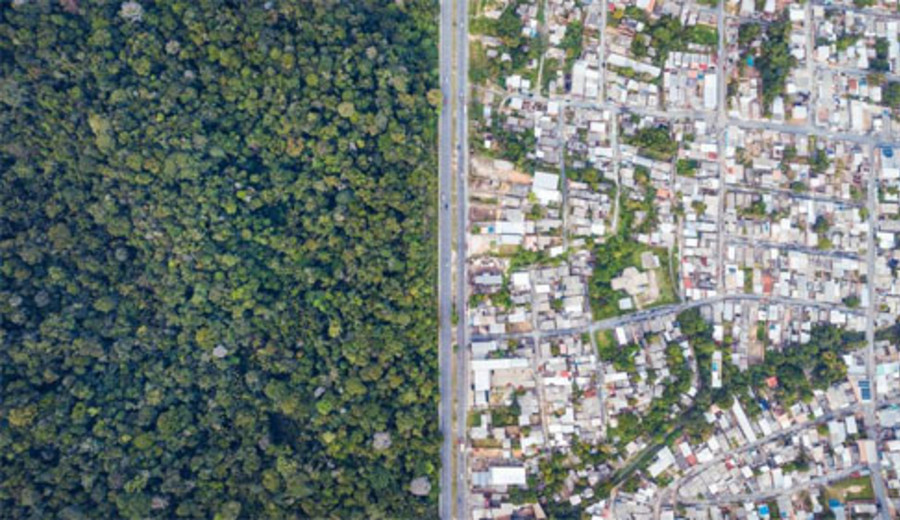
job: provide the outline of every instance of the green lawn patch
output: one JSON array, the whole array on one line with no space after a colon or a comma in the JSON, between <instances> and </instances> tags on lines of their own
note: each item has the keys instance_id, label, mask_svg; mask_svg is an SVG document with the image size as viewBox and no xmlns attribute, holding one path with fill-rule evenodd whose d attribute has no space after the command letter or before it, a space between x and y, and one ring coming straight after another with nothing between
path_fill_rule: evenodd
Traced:
<instances>
[{"instance_id":1,"label":"green lawn patch","mask_svg":"<svg viewBox=\"0 0 900 520\"><path fill-rule=\"evenodd\" d=\"M609 330L601 330L596 333L596 337L597 345L598 350L603 351L615 347L616 343L614 336L613 331Z\"/></svg>"},{"instance_id":2,"label":"green lawn patch","mask_svg":"<svg viewBox=\"0 0 900 520\"><path fill-rule=\"evenodd\" d=\"M660 267L653 269L660 295L651 302L647 302L640 308L646 308L676 302L677 297L673 281L670 276L668 251L663 248L655 248L630 240L622 240L617 236L598 247L594 275L591 280L589 292L595 319L602 319L617 316L625 312L619 308L619 301L628 296L624 291L612 290L611 280L620 276L625 268L634 267L643 272L641 264L641 255L648 251L654 253L660 261Z\"/></svg>"},{"instance_id":3,"label":"green lawn patch","mask_svg":"<svg viewBox=\"0 0 900 520\"><path fill-rule=\"evenodd\" d=\"M866 476L852 477L835 483L826 487L825 493L827 498L839 500L842 504L848 502L874 500L875 496L870 476Z\"/></svg>"}]
</instances>

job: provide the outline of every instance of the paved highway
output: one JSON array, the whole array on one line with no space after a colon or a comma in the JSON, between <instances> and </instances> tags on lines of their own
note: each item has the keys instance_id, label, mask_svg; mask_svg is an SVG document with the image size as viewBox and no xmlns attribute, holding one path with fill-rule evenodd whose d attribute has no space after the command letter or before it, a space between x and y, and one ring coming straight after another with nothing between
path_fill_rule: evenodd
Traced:
<instances>
[{"instance_id":1,"label":"paved highway","mask_svg":"<svg viewBox=\"0 0 900 520\"><path fill-rule=\"evenodd\" d=\"M467 261L468 197L467 188L468 154L467 84L469 64L468 59L468 0L456 0L457 12L457 35L455 41L455 49L457 60L457 112L456 116L457 134L457 227L456 231L457 285L457 309L458 313L457 348L457 401L458 411L457 416L458 440L457 465L457 517L461 520L469 518L469 512L467 500L469 492L467 461L468 450L466 428L467 424L469 359L467 320Z\"/></svg>"},{"instance_id":2,"label":"paved highway","mask_svg":"<svg viewBox=\"0 0 900 520\"><path fill-rule=\"evenodd\" d=\"M441 205L440 214L441 386L441 430L444 435L441 506L441 518L452 519L452 393L450 377L452 353L450 325L451 293L450 263L452 258L450 197L452 180L451 157L453 152L452 105L456 100L457 190L457 297L458 325L457 394L459 447L457 465L457 515L461 520L468 517L466 466L465 426L468 398L468 339L479 341L533 337L549 337L605 330L724 301L752 301L839 310L853 314L864 314L840 304L770 296L740 294L720 296L653 308L568 329L468 336L466 320L466 255L467 203L466 186L468 149L467 126L468 17L466 1L456 0L457 33L455 40L451 35L454 0L441 0L441 78L444 103L441 119L440 166ZM809 124L799 125L728 118L726 110L726 69L724 1L719 1L717 10L718 42L718 105L715 111L691 110L663 110L651 108L623 107L605 101L602 87L598 101L574 99L567 95L552 97L562 105L585 109L604 110L671 119L703 119L717 122L717 140L720 163L720 206L724 199L724 163L728 127L750 130L763 130L817 136L871 146L900 146L900 142L873 135L861 135L832 131ZM451 87L451 57L454 50L457 60L456 90ZM720 218L719 266L721 270L725 237ZM530 100L549 103L549 98L538 95L524 95ZM881 504L887 504L882 495L883 484L874 483ZM869 417L875 406L869 406L866 415L868 428L877 428ZM874 244L870 244L868 261L871 274ZM874 206L874 188L870 186L868 205ZM798 197L817 201L820 197L792 194ZM798 249L790 245L770 244L783 249ZM829 256L848 256L838 252L824 252ZM868 367L872 369L874 352L870 352ZM740 496L719 498L714 500L739 500ZM874 300L874 290L870 281L870 301ZM605 37L601 34L601 48L605 46ZM870 207L870 220L877 213ZM838 478L837 473L821 479ZM603 19L607 15L604 0ZM511 93L499 92L509 98ZM775 435L785 435L788 429ZM600 52L601 64L605 58ZM830 68L841 72L839 67Z\"/></svg>"},{"instance_id":3,"label":"paved highway","mask_svg":"<svg viewBox=\"0 0 900 520\"><path fill-rule=\"evenodd\" d=\"M447 520L452 519L453 495L453 447L452 412L453 408L452 389L452 282L451 263L452 249L451 245L452 232L450 208L452 177L451 159L452 151L452 112L450 108L452 99L451 83L452 63L452 4L450 0L442 0L440 12L440 45L439 50L440 86L443 98L439 122L438 249L439 367L440 374L439 383L441 397L439 407L439 425L442 436L440 490L439 505L441 518Z\"/></svg>"}]
</instances>

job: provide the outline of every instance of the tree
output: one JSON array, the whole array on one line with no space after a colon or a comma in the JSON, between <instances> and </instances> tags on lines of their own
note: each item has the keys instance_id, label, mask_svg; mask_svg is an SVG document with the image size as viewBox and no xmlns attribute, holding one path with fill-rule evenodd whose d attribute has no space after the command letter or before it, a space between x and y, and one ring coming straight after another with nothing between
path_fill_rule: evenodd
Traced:
<instances>
[{"instance_id":1,"label":"tree","mask_svg":"<svg viewBox=\"0 0 900 520\"><path fill-rule=\"evenodd\" d=\"M583 45L583 34L584 30L583 25L580 21L576 21L566 24L565 33L559 47L565 52L566 70L570 70L574 62L580 58Z\"/></svg>"},{"instance_id":2,"label":"tree","mask_svg":"<svg viewBox=\"0 0 900 520\"><path fill-rule=\"evenodd\" d=\"M882 72L890 72L890 63L888 57L889 47L889 43L887 39L879 36L875 41L875 49L876 57L869 62L869 69L873 71Z\"/></svg>"},{"instance_id":3,"label":"tree","mask_svg":"<svg viewBox=\"0 0 900 520\"><path fill-rule=\"evenodd\" d=\"M0 8L0 320L0 508L8 518L435 518L437 488L420 498L407 490L414 478L436 482L439 460L434 302L435 106L438 99L436 4L426 0L271 3L172 0L164 2L4 2ZM387 450L371 450L371 437L381 431L395 440Z\"/></svg>"},{"instance_id":4,"label":"tree","mask_svg":"<svg viewBox=\"0 0 900 520\"><path fill-rule=\"evenodd\" d=\"M847 307L852 308L858 308L861 302L859 297L855 295L851 295L843 298L843 302Z\"/></svg>"},{"instance_id":5,"label":"tree","mask_svg":"<svg viewBox=\"0 0 900 520\"><path fill-rule=\"evenodd\" d=\"M683 333L688 337L703 336L712 331L711 328L707 322L701 316L699 309L693 308L682 312L677 317L677 321Z\"/></svg>"},{"instance_id":6,"label":"tree","mask_svg":"<svg viewBox=\"0 0 900 520\"><path fill-rule=\"evenodd\" d=\"M738 36L738 44L743 48L757 39L762 33L762 28L760 24L753 22L742 23L739 27Z\"/></svg>"},{"instance_id":7,"label":"tree","mask_svg":"<svg viewBox=\"0 0 900 520\"><path fill-rule=\"evenodd\" d=\"M819 234L823 234L828 232L830 228L830 224L827 218L822 215L818 215L814 223L813 227L813 231Z\"/></svg>"},{"instance_id":8,"label":"tree","mask_svg":"<svg viewBox=\"0 0 900 520\"><path fill-rule=\"evenodd\" d=\"M697 161L692 159L679 159L676 163L676 170L677 174L682 176L691 177L695 176L699 165Z\"/></svg>"},{"instance_id":9,"label":"tree","mask_svg":"<svg viewBox=\"0 0 900 520\"><path fill-rule=\"evenodd\" d=\"M790 23L786 16L782 17L768 26L765 33L765 40L762 45L756 65L760 73L762 84L763 104L766 111L770 110L772 101L783 94L785 87L785 81L791 69L797 61L789 52Z\"/></svg>"},{"instance_id":10,"label":"tree","mask_svg":"<svg viewBox=\"0 0 900 520\"><path fill-rule=\"evenodd\" d=\"M887 83L883 90L883 100L886 105L894 109L900 108L900 82L892 82Z\"/></svg>"},{"instance_id":11,"label":"tree","mask_svg":"<svg viewBox=\"0 0 900 520\"><path fill-rule=\"evenodd\" d=\"M690 27L687 32L688 39L693 43L712 47L718 44L718 33L717 29L703 25L695 25Z\"/></svg>"},{"instance_id":12,"label":"tree","mask_svg":"<svg viewBox=\"0 0 900 520\"><path fill-rule=\"evenodd\" d=\"M669 127L664 125L641 128L632 136L628 136L624 139L629 143L640 148L641 152L658 159L663 160L671 159L677 151L678 147L678 143L670 137Z\"/></svg>"},{"instance_id":13,"label":"tree","mask_svg":"<svg viewBox=\"0 0 900 520\"><path fill-rule=\"evenodd\" d=\"M823 173L827 170L831 163L827 156L826 152L819 149L815 149L810 159L810 165L813 172L818 173Z\"/></svg>"},{"instance_id":14,"label":"tree","mask_svg":"<svg viewBox=\"0 0 900 520\"><path fill-rule=\"evenodd\" d=\"M646 57L648 54L648 47L643 37L638 33L633 39L630 48L632 55L636 58L640 59Z\"/></svg>"}]
</instances>

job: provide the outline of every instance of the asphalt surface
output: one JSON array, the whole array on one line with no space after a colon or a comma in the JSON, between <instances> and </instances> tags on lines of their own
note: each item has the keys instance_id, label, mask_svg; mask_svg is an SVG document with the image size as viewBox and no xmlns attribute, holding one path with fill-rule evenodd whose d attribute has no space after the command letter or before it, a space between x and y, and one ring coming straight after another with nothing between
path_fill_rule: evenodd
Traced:
<instances>
[{"instance_id":1,"label":"asphalt surface","mask_svg":"<svg viewBox=\"0 0 900 520\"><path fill-rule=\"evenodd\" d=\"M815 67L815 70L819 72L829 72L838 73L850 76L867 77L871 72L864 69L860 69L842 66L829 63L830 64L820 64ZM888 72L879 72L887 81L900 81L900 75L895 74Z\"/></svg>"},{"instance_id":2,"label":"asphalt surface","mask_svg":"<svg viewBox=\"0 0 900 520\"><path fill-rule=\"evenodd\" d=\"M816 83L815 78L815 60L813 60L815 45L815 34L813 22L812 7L811 3L807 2L804 8L805 49L807 73L813 80L813 84L810 89L810 96L808 102L808 120L815 124L818 120L818 95L819 87Z\"/></svg>"},{"instance_id":3,"label":"asphalt surface","mask_svg":"<svg viewBox=\"0 0 900 520\"><path fill-rule=\"evenodd\" d=\"M803 125L782 123L766 120L752 120L729 117L726 122L728 128L737 128L745 130L764 130L809 136L821 137L834 140L840 140L863 145L900 147L900 140L881 137L875 133L865 134L858 134L842 132L819 127L808 123ZM560 103L561 107L573 107L591 110L618 110L624 114L630 114L675 120L700 119L717 123L718 115L716 111L681 109L665 109L620 105L608 102L595 102L587 100L573 99L568 95L554 96L552 100ZM552 99L540 95L528 94L520 96L533 101L547 103ZM500 95L507 95L505 91ZM724 122L719 126L725 126Z\"/></svg>"},{"instance_id":4,"label":"asphalt surface","mask_svg":"<svg viewBox=\"0 0 900 520\"><path fill-rule=\"evenodd\" d=\"M600 74L600 87L598 95L600 103L606 101L606 51L607 45L606 30L600 31L600 39L598 53L599 62L598 67ZM609 11L609 4L610 0L603 0L599 3L601 11L601 21L600 26L604 28L607 27L607 19ZM614 124L618 124L616 120L614 118ZM592 7L595 2L591 2Z\"/></svg>"},{"instance_id":5,"label":"asphalt surface","mask_svg":"<svg viewBox=\"0 0 900 520\"><path fill-rule=\"evenodd\" d=\"M869 233L867 239L867 284L868 296L866 336L867 340L866 355L866 370L871 392L871 401L864 406L864 416L867 438L878 443L880 426L875 413L877 398L875 379L876 364L875 349L875 326L877 306L877 293L875 285L875 264L877 248L875 241L875 237L877 230L877 196L878 188L876 174L874 168L869 175L867 190L867 201ZM872 482L878 505L880 518L887 520L891 517L889 512L892 508L892 503L888 498L886 488L881 470L879 456L869 462L869 466L872 476ZM879 152L874 148L870 150L873 161Z\"/></svg>"},{"instance_id":6,"label":"asphalt surface","mask_svg":"<svg viewBox=\"0 0 900 520\"><path fill-rule=\"evenodd\" d=\"M804 246L793 243L787 243L767 241L749 237L730 235L726 234L725 239L728 244L732 244L744 246L750 246L762 249L775 249L783 251L800 252L811 256L826 257L838 259L862 260L859 254L838 250L830 250Z\"/></svg>"},{"instance_id":7,"label":"asphalt surface","mask_svg":"<svg viewBox=\"0 0 900 520\"><path fill-rule=\"evenodd\" d=\"M438 253L439 364L440 377L439 382L440 395L439 416L439 426L443 438L441 448L441 469L439 505L441 518L447 520L452 519L453 495L453 466L452 462L453 448L452 413L453 408L452 389L452 301L451 244L452 232L450 208L452 177L451 159L452 149L451 73L452 69L452 5L451 0L442 0L440 14L440 46L439 50L440 86L443 98L439 122Z\"/></svg>"},{"instance_id":8,"label":"asphalt surface","mask_svg":"<svg viewBox=\"0 0 900 520\"><path fill-rule=\"evenodd\" d=\"M839 471L834 472L818 477L812 479L787 489L773 489L752 494L732 495L721 496L710 499L687 499L679 500L680 503L693 505L708 506L724 505L752 501L760 501L780 496L789 496L795 493L803 490L821 486L834 481L842 480L863 469L865 469L865 465L855 465Z\"/></svg>"},{"instance_id":9,"label":"asphalt surface","mask_svg":"<svg viewBox=\"0 0 900 520\"><path fill-rule=\"evenodd\" d=\"M565 128L565 119L566 109L561 109L558 114L557 127L558 139L561 141L559 162L562 202L561 216L562 222L563 251L569 251L568 214L568 193L566 163L566 149Z\"/></svg>"},{"instance_id":10,"label":"asphalt surface","mask_svg":"<svg viewBox=\"0 0 900 520\"><path fill-rule=\"evenodd\" d=\"M717 191L718 205L716 215L717 239L716 282L718 291L725 291L725 271L724 267L725 255L725 235L724 224L726 195L725 178L727 167L726 155L728 135L726 96L727 89L726 82L728 64L726 42L726 18L724 8L724 0L719 0L717 7L717 26L718 38L716 68L717 92L716 115L717 149L718 189Z\"/></svg>"},{"instance_id":11,"label":"asphalt surface","mask_svg":"<svg viewBox=\"0 0 900 520\"><path fill-rule=\"evenodd\" d=\"M622 196L622 192L619 173L621 158L618 136L619 122L619 113L618 109L612 109L612 123L610 131L610 142L613 152L613 160L612 164L613 174L613 178L615 179L616 191L613 210L612 227L613 232L617 232L619 228L619 219Z\"/></svg>"},{"instance_id":12,"label":"asphalt surface","mask_svg":"<svg viewBox=\"0 0 900 520\"><path fill-rule=\"evenodd\" d=\"M699 300L693 300L641 310L630 314L599 320L583 326L570 328L541 331L541 337L555 337L585 333L594 333L601 330L609 330L635 323L682 312L689 309L731 301L756 301L761 303L811 307L820 309L837 310L850 314L860 315L865 314L863 310L850 308L843 304L784 297L753 294L731 294L729 295L719 295ZM510 339L520 339L534 336L532 332L520 332L516 333L486 334L472 334L469 339L474 342Z\"/></svg>"},{"instance_id":13,"label":"asphalt surface","mask_svg":"<svg viewBox=\"0 0 900 520\"><path fill-rule=\"evenodd\" d=\"M880 19L886 20L900 20L900 16L896 11L873 7L859 8L842 4L836 3L832 0L812 0L810 3L815 6L822 6L826 11L831 10L838 10L845 13L862 14L872 16L876 16Z\"/></svg>"},{"instance_id":14,"label":"asphalt surface","mask_svg":"<svg viewBox=\"0 0 900 520\"><path fill-rule=\"evenodd\" d=\"M691 467L683 476L675 480L666 488L661 491L658 499L654 506L654 519L658 520L663 506L672 506L676 503L703 505L720 505L748 500L758 501L773 495L762 493L758 495L742 495L720 496L708 499L696 499L692 497L679 497L679 490L683 484L695 478L706 471L712 466L738 454L758 449L762 446L783 437L793 435L799 432L828 422L835 419L840 419L859 413L863 407L861 403L856 405L827 413L813 420L774 432L752 443L745 444L735 449L718 454L711 461ZM877 408L883 408L900 404L900 397L880 402ZM792 488L788 490L770 490L779 495L798 491Z\"/></svg>"},{"instance_id":15,"label":"asphalt surface","mask_svg":"<svg viewBox=\"0 0 900 520\"><path fill-rule=\"evenodd\" d=\"M452 217L455 208L457 221L457 336L460 346L458 350L456 395L458 410L457 434L458 438L456 511L458 519L468 518L469 510L466 462L465 427L468 399L468 342L529 337L540 338L606 330L706 305L727 301L753 300L762 302L840 310L853 314L870 313L869 329L874 325L874 312L850 309L841 304L768 296L739 294L727 295L658 307L569 329L469 336L466 321L466 256L467 198L466 188L468 149L467 125L468 17L466 1L441 0L441 85L444 101L440 124L440 182L441 204L439 214L440 295L441 429L444 439L442 452L441 519L453 519L452 459L453 455L452 408L453 404L451 315L452 309ZM564 110L566 106L586 109L605 110L671 119L703 119L717 123L719 156L722 163L727 145L727 129L731 127L747 130L765 130L835 139L873 147L900 145L888 136L849 134L811 125L795 125L766 121L745 120L727 117L725 94L726 67L724 2L719 1L717 14L719 34L718 106L715 111L693 110L666 110L620 106L605 101L602 88L599 102L572 99L568 96L554 96ZM452 188L453 114L454 97L456 102L457 206L450 204ZM877 461L869 466L873 473L873 484L882 508L890 503L885 496ZM873 404L864 408L870 437L878 434ZM710 501L678 500L683 503L712 504L752 498L756 495L715 498ZM804 483L801 488L817 485L841 477L844 473L835 473ZM724 163L720 164L720 201L726 190L750 189L724 185ZM873 332L869 330L870 343L867 362L870 373L874 368ZM874 189L870 182L869 197L870 225L874 226ZM873 272L874 244L871 239L868 255L869 273ZM456 89L452 85L452 58L454 51L457 61ZM456 39L451 35L454 4L458 21ZM725 238L720 219L719 269ZM529 99L546 102L550 100L540 95L528 95ZM874 289L870 280L870 301L874 302ZM794 250L790 245L772 244L779 248ZM825 252L829 256L847 256L839 252ZM828 67L833 71L846 72L841 67ZM729 236L730 243L742 239ZM605 43L605 35L601 35L601 48ZM814 195L804 197L818 201ZM787 434L788 429L774 435ZM818 6L824 2L813 0Z\"/></svg>"},{"instance_id":16,"label":"asphalt surface","mask_svg":"<svg viewBox=\"0 0 900 520\"><path fill-rule=\"evenodd\" d=\"M466 430L467 422L469 378L469 357L467 319L467 259L468 201L467 185L468 163L468 121L467 117L468 99L468 0L457 0L457 36L455 40L455 49L457 60L457 98L456 113L457 147L457 240L457 309L458 315L457 348L457 404L458 408L457 419L459 446L457 454L457 517L461 520L469 518L469 507L467 501L469 493L467 458L468 451Z\"/></svg>"},{"instance_id":17,"label":"asphalt surface","mask_svg":"<svg viewBox=\"0 0 900 520\"><path fill-rule=\"evenodd\" d=\"M799 200L807 200L820 203L833 204L840 208L855 208L864 207L865 204L857 201L828 196L813 192L795 192L791 190L767 187L749 186L739 184L729 183L727 186L728 191L732 192L765 195L769 195L794 199Z\"/></svg>"}]
</instances>

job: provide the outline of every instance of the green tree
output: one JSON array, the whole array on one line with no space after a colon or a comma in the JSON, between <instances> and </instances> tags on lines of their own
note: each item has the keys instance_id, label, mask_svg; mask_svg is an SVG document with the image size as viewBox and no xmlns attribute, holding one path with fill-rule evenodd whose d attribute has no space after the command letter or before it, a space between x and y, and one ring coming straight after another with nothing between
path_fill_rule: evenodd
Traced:
<instances>
[{"instance_id":1,"label":"green tree","mask_svg":"<svg viewBox=\"0 0 900 520\"><path fill-rule=\"evenodd\" d=\"M437 90L437 3L428 1L270 2L160 1L121 2L5 2L0 5L0 341L0 509L9 518L429 518L437 516L437 487L425 498L408 493L408 483L419 476L437 482L440 443L436 416L438 393L434 306L435 94ZM375 433L388 433L394 441L388 450L371 449Z\"/></svg>"}]
</instances>

